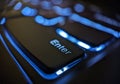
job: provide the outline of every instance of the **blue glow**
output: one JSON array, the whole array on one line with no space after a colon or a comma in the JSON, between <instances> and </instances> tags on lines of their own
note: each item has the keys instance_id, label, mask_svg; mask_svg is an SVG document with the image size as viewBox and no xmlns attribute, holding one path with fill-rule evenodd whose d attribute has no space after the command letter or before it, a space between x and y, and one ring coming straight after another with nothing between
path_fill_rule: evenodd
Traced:
<instances>
[{"instance_id":1,"label":"blue glow","mask_svg":"<svg viewBox=\"0 0 120 84\"><path fill-rule=\"evenodd\" d=\"M120 36L120 31L119 33L119 38Z\"/></svg>"},{"instance_id":2,"label":"blue glow","mask_svg":"<svg viewBox=\"0 0 120 84\"><path fill-rule=\"evenodd\" d=\"M53 7L52 6L51 2L47 1L42 1L41 3L41 7L44 9L49 10Z\"/></svg>"},{"instance_id":3,"label":"blue glow","mask_svg":"<svg viewBox=\"0 0 120 84\"><path fill-rule=\"evenodd\" d=\"M6 18L2 18L1 22L0 20L0 25L1 25L5 24L6 20Z\"/></svg>"},{"instance_id":4,"label":"blue glow","mask_svg":"<svg viewBox=\"0 0 120 84\"><path fill-rule=\"evenodd\" d=\"M21 9L22 5L22 4L23 3L19 2L14 6L14 10L18 10Z\"/></svg>"},{"instance_id":5,"label":"blue glow","mask_svg":"<svg viewBox=\"0 0 120 84\"><path fill-rule=\"evenodd\" d=\"M56 72L57 75L61 75L63 73L76 65L82 61L82 58L80 58L76 60L66 66L61 69L60 69L57 71Z\"/></svg>"},{"instance_id":6,"label":"blue glow","mask_svg":"<svg viewBox=\"0 0 120 84\"><path fill-rule=\"evenodd\" d=\"M33 5L39 5L40 1L41 0L30 0L30 3Z\"/></svg>"},{"instance_id":7,"label":"blue glow","mask_svg":"<svg viewBox=\"0 0 120 84\"><path fill-rule=\"evenodd\" d=\"M55 25L59 23L59 24L63 25L65 21L63 17L58 17L50 19L48 19L42 16L36 16L35 19L35 21L39 24L46 26L51 26Z\"/></svg>"},{"instance_id":8,"label":"blue glow","mask_svg":"<svg viewBox=\"0 0 120 84\"><path fill-rule=\"evenodd\" d=\"M76 43L80 46L84 47L86 49L90 49L91 47L87 44L83 42L79 41Z\"/></svg>"},{"instance_id":9,"label":"blue glow","mask_svg":"<svg viewBox=\"0 0 120 84\"><path fill-rule=\"evenodd\" d=\"M52 0L53 3L59 5L57 4L62 4L63 0Z\"/></svg>"},{"instance_id":10,"label":"blue glow","mask_svg":"<svg viewBox=\"0 0 120 84\"><path fill-rule=\"evenodd\" d=\"M33 84L31 80L27 74L19 63L10 50L4 40L2 36L1 35L0 33L0 39L8 52L12 58L13 60L14 61L21 72L26 80L29 84Z\"/></svg>"},{"instance_id":11,"label":"blue glow","mask_svg":"<svg viewBox=\"0 0 120 84\"><path fill-rule=\"evenodd\" d=\"M112 29L108 27L106 27L98 23L92 21L84 17L80 16L76 14L72 14L70 17L70 19L74 21L85 25L93 28L99 30L110 34L116 37L117 38L119 38L120 36L119 37L119 32Z\"/></svg>"},{"instance_id":12,"label":"blue glow","mask_svg":"<svg viewBox=\"0 0 120 84\"><path fill-rule=\"evenodd\" d=\"M78 41L75 37L71 36L69 36L68 39L70 41L73 43L77 43Z\"/></svg>"},{"instance_id":13,"label":"blue glow","mask_svg":"<svg viewBox=\"0 0 120 84\"><path fill-rule=\"evenodd\" d=\"M118 22L118 21L108 17L101 14L97 14L99 13L95 14L95 16L94 17L99 20L109 24L117 27L120 27L120 22Z\"/></svg>"},{"instance_id":14,"label":"blue glow","mask_svg":"<svg viewBox=\"0 0 120 84\"><path fill-rule=\"evenodd\" d=\"M98 46L94 47L91 46L91 45L79 40L66 32L59 28L56 30L56 32L57 34L71 42L81 47L90 51L94 51L92 52L96 51L94 52L101 51L102 50L112 42L112 40L107 42L107 41L104 43Z\"/></svg>"},{"instance_id":15,"label":"blue glow","mask_svg":"<svg viewBox=\"0 0 120 84\"><path fill-rule=\"evenodd\" d=\"M44 78L50 80L51 80L56 78L63 73L63 71L60 75L60 72L56 71L56 72L51 74L47 74L43 71L32 61L31 60L27 55L23 52L22 51L13 40L10 36L6 30L4 30L5 35L8 40L11 44L18 52L29 64L33 67L36 72ZM74 61L62 68L62 72L63 70L64 72L73 67L77 64L81 62L82 58L80 58Z\"/></svg>"},{"instance_id":16,"label":"blue glow","mask_svg":"<svg viewBox=\"0 0 120 84\"><path fill-rule=\"evenodd\" d=\"M63 70L64 72L68 70L70 68L68 67L63 67Z\"/></svg>"},{"instance_id":17,"label":"blue glow","mask_svg":"<svg viewBox=\"0 0 120 84\"><path fill-rule=\"evenodd\" d=\"M77 44L77 45L86 49L90 49L91 48L90 45L87 44L81 41L80 41L74 37L70 35L66 32L61 29L58 28L56 31L57 33L58 34L62 37L68 40L73 43ZM64 34L65 34L65 35L64 36Z\"/></svg>"},{"instance_id":18,"label":"blue glow","mask_svg":"<svg viewBox=\"0 0 120 84\"><path fill-rule=\"evenodd\" d=\"M53 9L56 13L56 14L64 16L69 16L73 13L72 12L71 8L62 8L58 6L54 6Z\"/></svg>"},{"instance_id":19,"label":"blue glow","mask_svg":"<svg viewBox=\"0 0 120 84\"><path fill-rule=\"evenodd\" d=\"M57 71L56 74L59 75L63 73L63 71L61 69Z\"/></svg>"},{"instance_id":20,"label":"blue glow","mask_svg":"<svg viewBox=\"0 0 120 84\"><path fill-rule=\"evenodd\" d=\"M63 67L63 68L57 71L56 72L57 75L59 75L63 73L69 69L69 67Z\"/></svg>"},{"instance_id":21,"label":"blue glow","mask_svg":"<svg viewBox=\"0 0 120 84\"><path fill-rule=\"evenodd\" d=\"M105 48L107 46L103 45L98 46L100 47L94 48L97 50L95 51L99 51Z\"/></svg>"},{"instance_id":22,"label":"blue glow","mask_svg":"<svg viewBox=\"0 0 120 84\"><path fill-rule=\"evenodd\" d=\"M74 10L79 13L84 11L85 7L81 4L79 3L74 6Z\"/></svg>"},{"instance_id":23,"label":"blue glow","mask_svg":"<svg viewBox=\"0 0 120 84\"><path fill-rule=\"evenodd\" d=\"M103 52L99 54L90 59L89 60L86 65L88 66L86 67L91 67L92 66L99 61L104 57L105 57L107 53L105 52Z\"/></svg>"},{"instance_id":24,"label":"blue glow","mask_svg":"<svg viewBox=\"0 0 120 84\"><path fill-rule=\"evenodd\" d=\"M22 9L21 13L25 16L35 16L37 14L37 10L35 9L33 9L29 7L26 7Z\"/></svg>"},{"instance_id":25,"label":"blue glow","mask_svg":"<svg viewBox=\"0 0 120 84\"><path fill-rule=\"evenodd\" d=\"M60 34L59 35L65 38L68 38L69 36L66 32L62 31L59 29L55 30L58 31L56 32Z\"/></svg>"}]
</instances>

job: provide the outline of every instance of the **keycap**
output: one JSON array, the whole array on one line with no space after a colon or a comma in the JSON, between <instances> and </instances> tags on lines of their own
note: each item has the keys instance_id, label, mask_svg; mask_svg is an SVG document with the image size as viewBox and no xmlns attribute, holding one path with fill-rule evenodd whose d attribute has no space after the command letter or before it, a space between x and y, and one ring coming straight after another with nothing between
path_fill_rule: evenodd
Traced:
<instances>
[{"instance_id":1,"label":"keycap","mask_svg":"<svg viewBox=\"0 0 120 84\"><path fill-rule=\"evenodd\" d=\"M46 72L49 73L59 69L76 60L79 58L83 58L85 53L84 51L77 46L72 43L61 37L55 32L56 28L54 27L47 27L37 24L34 20L34 18L30 17L22 17L18 18L8 19L5 26L6 28L16 40L19 44L20 45L24 48L25 48L26 52L30 53L32 57L30 57L35 59L33 61L35 60L35 64L37 62L38 66L42 67L44 71L44 68ZM43 66L40 66L41 65Z\"/></svg>"},{"instance_id":2,"label":"keycap","mask_svg":"<svg viewBox=\"0 0 120 84\"><path fill-rule=\"evenodd\" d=\"M6 22L6 18L4 17L0 19L0 25L2 25Z\"/></svg>"},{"instance_id":3,"label":"keycap","mask_svg":"<svg viewBox=\"0 0 120 84\"><path fill-rule=\"evenodd\" d=\"M73 43L77 44L79 46L91 51L99 51L105 48L106 45L107 47L106 42L108 45L111 40L112 38L113 40L113 36L110 34L104 33L106 32L99 31L88 26L86 26L82 24L76 22L70 21L69 21L63 26L58 27L58 29L56 31L60 36L68 40Z\"/></svg>"},{"instance_id":4,"label":"keycap","mask_svg":"<svg viewBox=\"0 0 120 84\"><path fill-rule=\"evenodd\" d=\"M92 28L98 30L108 33L116 37L117 38L119 38L120 37L119 32L109 27L103 25L94 21L90 20L90 19L79 15L75 13L74 13L69 17L70 19L71 20L75 22L79 23Z\"/></svg>"},{"instance_id":5,"label":"keycap","mask_svg":"<svg viewBox=\"0 0 120 84\"><path fill-rule=\"evenodd\" d=\"M105 6L104 9L101 7L94 5L89 5L84 3L80 4L82 3L76 3L73 7L77 14L81 17L83 17L88 20L101 25L105 27L100 29L102 30L100 31L108 32L106 33L112 33L113 30L114 31L113 34L115 34L115 31L117 33L116 34L117 35L113 35L118 38L120 37L118 33L120 32L120 22L118 18L116 16L117 13L116 12L112 12L112 13L108 10L107 10ZM110 29L110 32L109 31Z\"/></svg>"}]
</instances>

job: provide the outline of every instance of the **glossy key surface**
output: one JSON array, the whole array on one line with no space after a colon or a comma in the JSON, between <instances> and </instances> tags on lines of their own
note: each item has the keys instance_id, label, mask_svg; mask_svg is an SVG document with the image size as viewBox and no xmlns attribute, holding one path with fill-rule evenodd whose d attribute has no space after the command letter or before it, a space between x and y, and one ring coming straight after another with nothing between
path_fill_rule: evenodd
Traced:
<instances>
[{"instance_id":1,"label":"glossy key surface","mask_svg":"<svg viewBox=\"0 0 120 84\"><path fill-rule=\"evenodd\" d=\"M48 68L51 69L55 70L62 67L83 56L84 56L84 51L77 46L61 37L55 32L56 28L54 27L45 27L40 25L35 22L33 18L27 17L21 18L23 17L19 18L11 19L7 20L5 27L16 40L22 46L33 56L33 58L37 60L42 64ZM27 28L26 26L27 24Z\"/></svg>"},{"instance_id":2,"label":"glossy key surface","mask_svg":"<svg viewBox=\"0 0 120 84\"><path fill-rule=\"evenodd\" d=\"M76 22L69 21L69 22L65 24L66 25L59 27L69 34L75 38L76 38L94 47L96 47L102 44L103 44L111 39L112 39L113 36L104 32L100 31L99 31L88 26L86 26Z\"/></svg>"}]
</instances>

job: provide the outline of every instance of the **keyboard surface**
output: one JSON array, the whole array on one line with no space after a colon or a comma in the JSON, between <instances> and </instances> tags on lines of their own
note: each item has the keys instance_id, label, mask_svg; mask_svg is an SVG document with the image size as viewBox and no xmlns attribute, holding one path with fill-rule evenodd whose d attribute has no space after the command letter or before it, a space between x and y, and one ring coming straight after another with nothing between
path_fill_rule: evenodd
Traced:
<instances>
[{"instance_id":1,"label":"keyboard surface","mask_svg":"<svg viewBox=\"0 0 120 84\"><path fill-rule=\"evenodd\" d=\"M23 69L25 69L26 73L31 76L29 70L25 68L24 61L27 61L27 66L32 67L34 74L41 76L46 79L54 79L56 78L64 72L78 64L82 64L86 67L90 67L105 56L120 44L120 17L119 12L114 12L114 13L110 11L96 6L87 2L86 3L82 1L65 1L59 0L61 1L49 0L51 1L45 0L40 1L38 0L13 0L8 3L8 5L4 8L6 8L2 13L0 24L1 31L2 31L0 35L1 41L4 45L5 46L7 45L8 50L10 50L18 61L20 65L22 65ZM32 81L27 81L30 82Z\"/></svg>"}]
</instances>

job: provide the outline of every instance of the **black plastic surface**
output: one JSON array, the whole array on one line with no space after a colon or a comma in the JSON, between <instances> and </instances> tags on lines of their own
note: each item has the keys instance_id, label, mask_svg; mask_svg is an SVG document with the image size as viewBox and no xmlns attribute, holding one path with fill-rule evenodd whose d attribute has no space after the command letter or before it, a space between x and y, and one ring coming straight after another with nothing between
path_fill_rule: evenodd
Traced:
<instances>
[{"instance_id":1,"label":"black plastic surface","mask_svg":"<svg viewBox=\"0 0 120 84\"><path fill-rule=\"evenodd\" d=\"M81 49L77 46L64 39L56 34L55 29L54 27L47 27L41 26L35 23L33 19L34 18L26 17L21 17L23 18L19 18L7 20L5 27L7 30L8 28L9 33L11 33L19 43L21 45L36 59L40 61L46 68L50 69L57 70L57 68L61 68L66 65L80 57L84 56L84 53L82 49Z\"/></svg>"}]
</instances>

